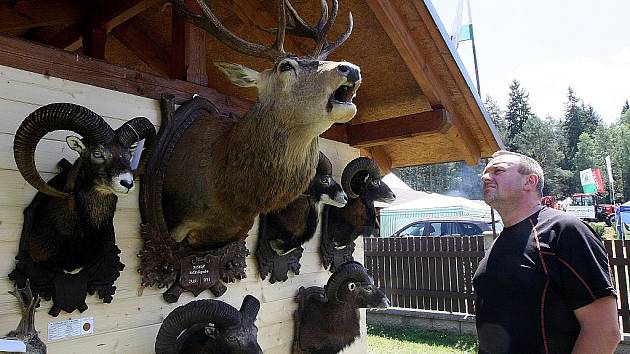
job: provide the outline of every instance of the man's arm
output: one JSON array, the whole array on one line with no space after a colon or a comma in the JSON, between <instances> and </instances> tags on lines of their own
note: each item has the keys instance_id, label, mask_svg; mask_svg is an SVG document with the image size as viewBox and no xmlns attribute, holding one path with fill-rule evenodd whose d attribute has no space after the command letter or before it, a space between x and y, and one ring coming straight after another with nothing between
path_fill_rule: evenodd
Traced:
<instances>
[{"instance_id":1,"label":"man's arm","mask_svg":"<svg viewBox=\"0 0 630 354\"><path fill-rule=\"evenodd\" d=\"M618 319L616 299L612 296L606 296L595 301L574 311L580 325L581 329L573 350L573 354L580 354L584 353L595 354L609 354L614 352L620 340L620 333Z\"/></svg>"}]
</instances>

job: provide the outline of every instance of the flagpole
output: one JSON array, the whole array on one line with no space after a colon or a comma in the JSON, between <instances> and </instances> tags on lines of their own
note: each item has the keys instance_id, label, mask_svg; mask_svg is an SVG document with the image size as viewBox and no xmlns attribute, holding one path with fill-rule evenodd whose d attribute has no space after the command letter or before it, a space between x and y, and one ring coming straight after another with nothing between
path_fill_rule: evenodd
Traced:
<instances>
[{"instance_id":1,"label":"flagpole","mask_svg":"<svg viewBox=\"0 0 630 354\"><path fill-rule=\"evenodd\" d=\"M474 64L475 72L477 87L477 91L480 97L481 97L480 83L477 60L474 33L475 32L471 31L472 36L471 34L472 47ZM467 4L467 8L469 20L472 26L473 21L472 20L470 4L469 0L466 0Z\"/></svg>"}]
</instances>

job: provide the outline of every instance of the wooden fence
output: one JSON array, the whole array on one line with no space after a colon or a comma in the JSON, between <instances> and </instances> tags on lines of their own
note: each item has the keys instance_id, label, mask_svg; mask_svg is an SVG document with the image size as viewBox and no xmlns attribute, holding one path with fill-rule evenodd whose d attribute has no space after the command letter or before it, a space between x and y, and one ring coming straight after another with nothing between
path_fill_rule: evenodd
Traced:
<instances>
[{"instance_id":1,"label":"wooden fence","mask_svg":"<svg viewBox=\"0 0 630 354\"><path fill-rule=\"evenodd\" d=\"M472 287L472 278L480 260L484 256L483 236L465 236L463 237L413 237L391 238L364 238L365 266L374 278L375 284L385 292L393 306L397 307L467 313L474 314L474 295Z\"/></svg>"},{"instance_id":2,"label":"wooden fence","mask_svg":"<svg viewBox=\"0 0 630 354\"><path fill-rule=\"evenodd\" d=\"M608 254L612 274L615 280L615 284L618 291L618 311L621 318L622 328L623 332L630 333L630 319L629 288L630 282L628 281L630 261L630 240L604 240L604 246Z\"/></svg>"},{"instance_id":3,"label":"wooden fence","mask_svg":"<svg viewBox=\"0 0 630 354\"><path fill-rule=\"evenodd\" d=\"M472 278L480 260L484 254L483 236L470 236L468 237L417 237L387 238L364 238L365 266L374 278L375 284L385 292L394 307L455 312L474 314L474 292L472 286ZM624 333L630 333L629 273L630 259L630 241L612 240L604 240L604 246L608 253L612 272L619 294L619 313Z\"/></svg>"}]
</instances>

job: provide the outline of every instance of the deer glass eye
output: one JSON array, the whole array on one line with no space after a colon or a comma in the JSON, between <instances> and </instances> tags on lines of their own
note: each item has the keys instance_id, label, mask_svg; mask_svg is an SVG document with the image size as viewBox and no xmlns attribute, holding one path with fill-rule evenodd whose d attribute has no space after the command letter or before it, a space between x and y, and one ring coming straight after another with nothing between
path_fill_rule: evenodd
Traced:
<instances>
[{"instance_id":1,"label":"deer glass eye","mask_svg":"<svg viewBox=\"0 0 630 354\"><path fill-rule=\"evenodd\" d=\"M226 338L228 341L235 342L238 340L237 337L233 336L227 336Z\"/></svg>"},{"instance_id":2,"label":"deer glass eye","mask_svg":"<svg viewBox=\"0 0 630 354\"><path fill-rule=\"evenodd\" d=\"M96 150L92 152L92 156L97 159L99 159L103 158L103 155L101 151Z\"/></svg>"},{"instance_id":3,"label":"deer glass eye","mask_svg":"<svg viewBox=\"0 0 630 354\"><path fill-rule=\"evenodd\" d=\"M329 176L325 176L321 178L320 181L323 184L330 184L330 178Z\"/></svg>"},{"instance_id":4,"label":"deer glass eye","mask_svg":"<svg viewBox=\"0 0 630 354\"><path fill-rule=\"evenodd\" d=\"M374 186L379 186L380 184L380 180L373 180L372 183Z\"/></svg>"},{"instance_id":5,"label":"deer glass eye","mask_svg":"<svg viewBox=\"0 0 630 354\"><path fill-rule=\"evenodd\" d=\"M294 69L293 65L289 62L288 61L286 62L281 63L279 68L280 72L285 72L290 70L294 70Z\"/></svg>"},{"instance_id":6,"label":"deer glass eye","mask_svg":"<svg viewBox=\"0 0 630 354\"><path fill-rule=\"evenodd\" d=\"M348 282L348 288L350 291L354 291L356 288L356 284L354 282L350 282L349 284Z\"/></svg>"}]
</instances>

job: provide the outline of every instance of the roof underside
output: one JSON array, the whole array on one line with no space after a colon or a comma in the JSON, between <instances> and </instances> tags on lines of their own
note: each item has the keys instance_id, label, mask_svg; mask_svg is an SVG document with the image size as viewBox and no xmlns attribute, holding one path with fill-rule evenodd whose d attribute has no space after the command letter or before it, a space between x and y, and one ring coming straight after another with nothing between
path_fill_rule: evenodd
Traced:
<instances>
[{"instance_id":1,"label":"roof underside","mask_svg":"<svg viewBox=\"0 0 630 354\"><path fill-rule=\"evenodd\" d=\"M432 13L431 5L421 1L389 0L341 0L338 18L328 38L334 38L347 28L349 10L354 16L354 30L348 41L331 54L329 60L347 60L361 66L363 82L355 100L359 113L347 126L335 127L334 132L323 136L347 142L373 157L385 168L463 160L473 164L481 157L489 156L502 146L493 126L470 86ZM31 0L0 2L0 33L98 57L98 50L84 50L86 33L90 33L93 41L99 40L92 23L103 29L103 59L107 62L166 78L173 77L173 53L179 49L171 44L175 35L172 7L157 0L113 0L88 9L78 0L51 0L48 8ZM277 1L256 0L213 0L208 3L225 26L238 35L252 42L271 43L275 38L262 29L276 26ZM209 35L202 34L200 38L205 41L207 86L225 94L254 101L256 90L234 87L211 63L218 61L234 62L259 70L269 67L268 61L236 53ZM316 23L320 15L319 1L292 0L292 4L309 23ZM299 55L310 53L313 44L307 40L288 37L284 48Z\"/></svg>"}]
</instances>

